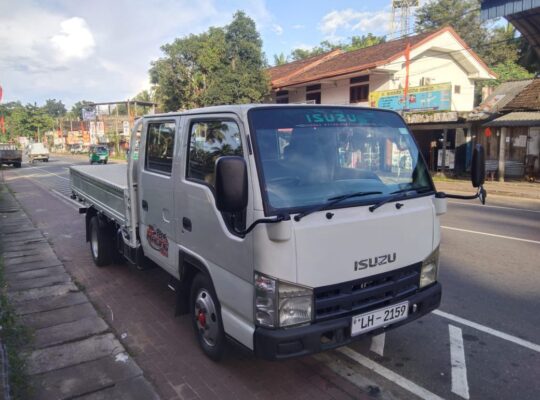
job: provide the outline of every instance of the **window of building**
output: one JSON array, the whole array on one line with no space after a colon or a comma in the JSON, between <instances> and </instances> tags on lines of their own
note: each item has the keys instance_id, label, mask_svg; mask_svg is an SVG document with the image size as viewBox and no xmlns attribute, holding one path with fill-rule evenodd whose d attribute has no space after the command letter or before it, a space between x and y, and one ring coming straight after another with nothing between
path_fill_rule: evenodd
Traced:
<instances>
[{"instance_id":1,"label":"window of building","mask_svg":"<svg viewBox=\"0 0 540 400\"><path fill-rule=\"evenodd\" d=\"M369 98L369 84L365 84L363 85L350 86L350 103L366 102Z\"/></svg>"},{"instance_id":2,"label":"window of building","mask_svg":"<svg viewBox=\"0 0 540 400\"><path fill-rule=\"evenodd\" d=\"M321 92L312 92L310 93L306 93L306 101L310 103L319 104L321 104Z\"/></svg>"},{"instance_id":3,"label":"window of building","mask_svg":"<svg viewBox=\"0 0 540 400\"><path fill-rule=\"evenodd\" d=\"M368 102L369 96L369 75L364 75L356 77L350 79L350 103Z\"/></svg>"},{"instance_id":4,"label":"window of building","mask_svg":"<svg viewBox=\"0 0 540 400\"><path fill-rule=\"evenodd\" d=\"M235 122L224 120L206 120L192 123L190 131L190 139L188 153L188 163L187 178L190 179L203 182L213 187L215 182L215 163L218 158L222 156L243 156L239 127Z\"/></svg>"},{"instance_id":5,"label":"window of building","mask_svg":"<svg viewBox=\"0 0 540 400\"><path fill-rule=\"evenodd\" d=\"M150 123L148 126L146 142L145 167L147 170L159 173L170 175L172 171L175 133L175 122L161 122L159 123Z\"/></svg>"},{"instance_id":6,"label":"window of building","mask_svg":"<svg viewBox=\"0 0 540 400\"><path fill-rule=\"evenodd\" d=\"M285 104L289 103L289 92L286 90L276 91L276 103L279 104Z\"/></svg>"},{"instance_id":7,"label":"window of building","mask_svg":"<svg viewBox=\"0 0 540 400\"><path fill-rule=\"evenodd\" d=\"M456 94L460 94L461 92L461 86L459 85L454 85L454 93Z\"/></svg>"},{"instance_id":8,"label":"window of building","mask_svg":"<svg viewBox=\"0 0 540 400\"><path fill-rule=\"evenodd\" d=\"M321 84L313 84L315 85L310 85L306 87L306 102L310 103L319 104L321 103Z\"/></svg>"}]
</instances>

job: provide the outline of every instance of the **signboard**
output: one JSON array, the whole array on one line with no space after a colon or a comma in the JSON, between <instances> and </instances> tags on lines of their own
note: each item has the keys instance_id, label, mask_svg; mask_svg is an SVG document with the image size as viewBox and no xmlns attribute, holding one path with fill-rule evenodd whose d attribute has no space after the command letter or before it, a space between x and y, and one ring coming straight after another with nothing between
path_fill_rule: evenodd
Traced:
<instances>
[{"instance_id":1,"label":"signboard","mask_svg":"<svg viewBox=\"0 0 540 400\"><path fill-rule=\"evenodd\" d=\"M404 113L403 117L408 124L430 123L447 122L454 122L458 121L458 112L453 111L449 111L433 112L434 111L424 112L420 111L418 112Z\"/></svg>"},{"instance_id":2,"label":"signboard","mask_svg":"<svg viewBox=\"0 0 540 400\"><path fill-rule=\"evenodd\" d=\"M83 109L82 110L82 119L86 121L89 120L95 120L96 116L96 110L93 108L85 108Z\"/></svg>"},{"instance_id":3,"label":"signboard","mask_svg":"<svg viewBox=\"0 0 540 400\"><path fill-rule=\"evenodd\" d=\"M446 153L445 167L450 169L451 170L455 169L454 168L455 160L455 151L450 149L446 149L445 155ZM442 169L442 161L443 157L442 155L443 151L442 149L438 149L437 166Z\"/></svg>"},{"instance_id":4,"label":"signboard","mask_svg":"<svg viewBox=\"0 0 540 400\"><path fill-rule=\"evenodd\" d=\"M404 98L404 89L371 92L369 95L370 106L380 108L394 110L412 111L433 110L446 111L451 109L451 97L452 87L451 83L444 83L442 84L437 84L413 87L409 87L407 98Z\"/></svg>"}]
</instances>

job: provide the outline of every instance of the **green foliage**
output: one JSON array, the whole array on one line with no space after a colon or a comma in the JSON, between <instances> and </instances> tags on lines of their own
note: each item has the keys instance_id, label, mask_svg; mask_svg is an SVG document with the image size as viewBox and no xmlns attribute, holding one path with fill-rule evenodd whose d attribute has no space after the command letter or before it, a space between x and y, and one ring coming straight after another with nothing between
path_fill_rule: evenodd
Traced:
<instances>
[{"instance_id":1,"label":"green foliage","mask_svg":"<svg viewBox=\"0 0 540 400\"><path fill-rule=\"evenodd\" d=\"M288 63L289 62L288 57L283 53L278 54L280 55L274 55L274 66L283 65Z\"/></svg>"},{"instance_id":2,"label":"green foliage","mask_svg":"<svg viewBox=\"0 0 540 400\"><path fill-rule=\"evenodd\" d=\"M13 140L19 136L32 137L36 139L45 132L52 129L55 125L55 119L45 111L45 108L30 104L24 106L19 102L10 102L0 106L0 114L4 114L6 133L4 140Z\"/></svg>"},{"instance_id":3,"label":"green foliage","mask_svg":"<svg viewBox=\"0 0 540 400\"><path fill-rule=\"evenodd\" d=\"M43 107L42 107L45 112L52 117L55 118L63 117L66 113L67 111L65 106L62 102L62 101L54 99L48 99Z\"/></svg>"},{"instance_id":4,"label":"green foliage","mask_svg":"<svg viewBox=\"0 0 540 400\"><path fill-rule=\"evenodd\" d=\"M518 80L532 78L535 76L525 69L525 68L513 61L506 61L506 62L498 64L492 68L499 78L486 82L486 86L496 86L503 82L511 80Z\"/></svg>"},{"instance_id":5,"label":"green foliage","mask_svg":"<svg viewBox=\"0 0 540 400\"><path fill-rule=\"evenodd\" d=\"M291 52L290 58L294 61L303 59L319 55L333 50L340 49L344 51L352 51L382 43L385 41L384 36L376 36L371 33L366 34L368 35L356 36L351 37L348 42L333 43L327 40L323 41L317 46L309 50L303 49L296 49Z\"/></svg>"},{"instance_id":6,"label":"green foliage","mask_svg":"<svg viewBox=\"0 0 540 400\"><path fill-rule=\"evenodd\" d=\"M69 117L72 119L81 119L82 121L82 110L87 106L93 102L82 100L74 104L71 109L69 113Z\"/></svg>"},{"instance_id":7,"label":"green foliage","mask_svg":"<svg viewBox=\"0 0 540 400\"><path fill-rule=\"evenodd\" d=\"M425 3L422 7L418 8L415 15L416 28L419 32L433 30L448 25L452 26L465 42L482 56L483 55L481 50L486 44L486 40L489 36L489 33L486 22L480 21L480 5L478 0L437 0Z\"/></svg>"},{"instance_id":8,"label":"green foliage","mask_svg":"<svg viewBox=\"0 0 540 400\"><path fill-rule=\"evenodd\" d=\"M540 70L540 60L533 50L523 37L517 37L515 29L511 24L490 28L486 22L480 20L480 0L436 0L425 4L416 11L416 26L418 31L432 30L447 25L451 25L465 41L486 63L491 69L499 75L497 80L484 83L491 87L507 80L522 79L531 77L530 73Z\"/></svg>"},{"instance_id":9,"label":"green foliage","mask_svg":"<svg viewBox=\"0 0 540 400\"><path fill-rule=\"evenodd\" d=\"M153 62L149 72L151 81L155 86L155 98L162 110L167 111L222 104L237 104L261 101L269 93L269 82L264 70L266 66L262 50L262 42L253 20L240 11L235 14L231 23L223 28L214 27L203 33L174 40L171 44L162 45L163 57Z\"/></svg>"}]
</instances>

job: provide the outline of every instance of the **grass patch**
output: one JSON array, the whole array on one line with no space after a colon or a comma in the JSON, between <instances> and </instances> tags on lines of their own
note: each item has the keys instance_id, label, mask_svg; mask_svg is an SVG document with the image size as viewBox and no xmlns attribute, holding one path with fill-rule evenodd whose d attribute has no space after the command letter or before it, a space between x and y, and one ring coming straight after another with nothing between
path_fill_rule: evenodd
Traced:
<instances>
[{"instance_id":1,"label":"grass patch","mask_svg":"<svg viewBox=\"0 0 540 400\"><path fill-rule=\"evenodd\" d=\"M9 366L9 379L12 398L15 400L29 398L31 393L31 389L26 371L26 363L22 353L23 347L27 346L31 340L31 334L30 330L19 323L14 310L8 301L6 293L6 283L3 274L3 263L0 257L0 338L7 351L7 355Z\"/></svg>"}]
</instances>

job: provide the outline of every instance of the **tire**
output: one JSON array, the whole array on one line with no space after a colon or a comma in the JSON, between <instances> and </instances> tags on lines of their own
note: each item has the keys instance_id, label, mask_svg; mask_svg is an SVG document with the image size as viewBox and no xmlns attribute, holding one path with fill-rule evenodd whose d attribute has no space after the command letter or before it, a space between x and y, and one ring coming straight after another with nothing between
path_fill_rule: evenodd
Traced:
<instances>
[{"instance_id":1,"label":"tire","mask_svg":"<svg viewBox=\"0 0 540 400\"><path fill-rule=\"evenodd\" d=\"M21 168L21 162L16 162L18 163L15 163L12 165L16 168Z\"/></svg>"},{"instance_id":2,"label":"tire","mask_svg":"<svg viewBox=\"0 0 540 400\"><path fill-rule=\"evenodd\" d=\"M108 160L104 160L103 163L103 164L107 164Z\"/></svg>"},{"instance_id":3,"label":"tire","mask_svg":"<svg viewBox=\"0 0 540 400\"><path fill-rule=\"evenodd\" d=\"M222 357L226 342L221 315L219 302L210 279L207 275L200 273L194 277L191 285L190 302L190 311L192 323L195 335L201 349L208 357L214 361L219 361Z\"/></svg>"},{"instance_id":4,"label":"tire","mask_svg":"<svg viewBox=\"0 0 540 400\"><path fill-rule=\"evenodd\" d=\"M47 162L50 160L47 158L42 161Z\"/></svg>"},{"instance_id":5,"label":"tire","mask_svg":"<svg viewBox=\"0 0 540 400\"><path fill-rule=\"evenodd\" d=\"M93 165L95 163L92 161L90 161L90 165Z\"/></svg>"},{"instance_id":6,"label":"tire","mask_svg":"<svg viewBox=\"0 0 540 400\"><path fill-rule=\"evenodd\" d=\"M94 263L99 267L110 265L112 263L114 247L113 246L115 242L107 226L99 220L98 216L93 216L90 221L89 227L90 233L90 249Z\"/></svg>"}]
</instances>

